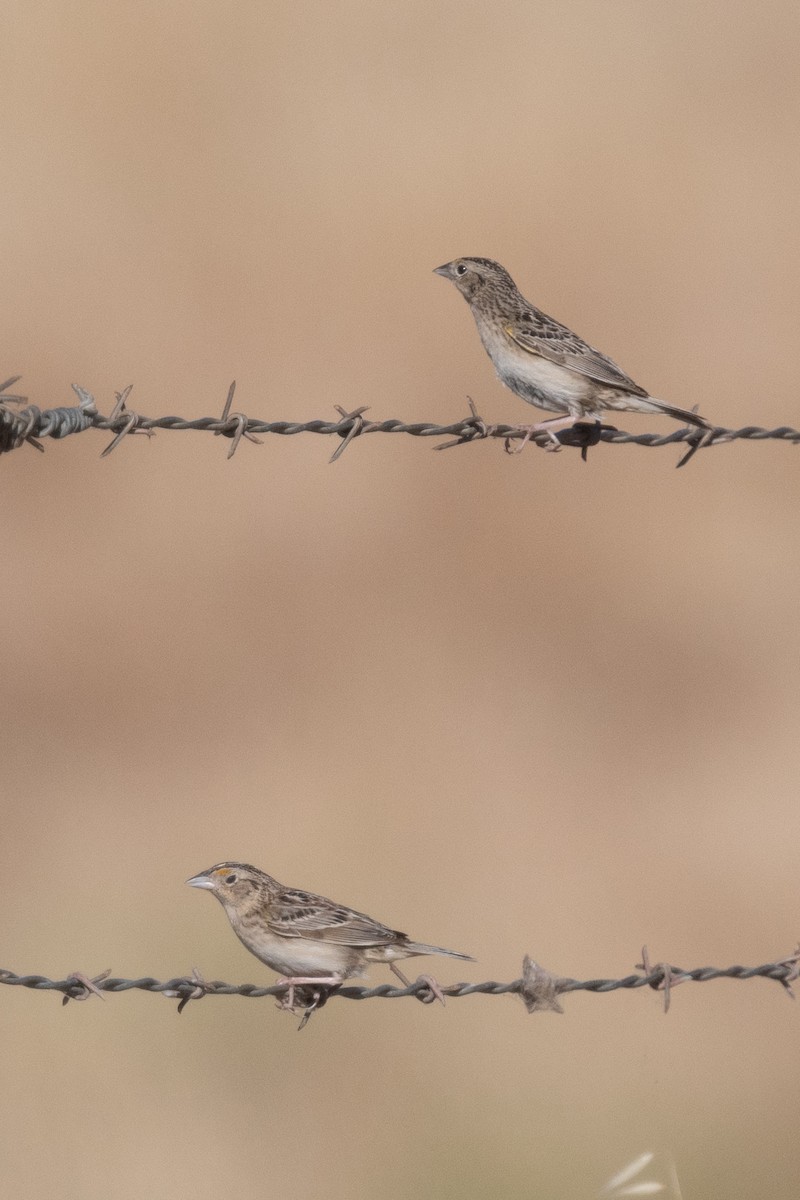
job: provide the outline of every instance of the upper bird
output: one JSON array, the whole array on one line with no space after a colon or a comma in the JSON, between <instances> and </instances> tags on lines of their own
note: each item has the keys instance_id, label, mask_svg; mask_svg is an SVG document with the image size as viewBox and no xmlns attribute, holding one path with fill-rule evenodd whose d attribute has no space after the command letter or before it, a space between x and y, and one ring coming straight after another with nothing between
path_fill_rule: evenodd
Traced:
<instances>
[{"instance_id":1,"label":"upper bird","mask_svg":"<svg viewBox=\"0 0 800 1200\"><path fill-rule=\"evenodd\" d=\"M281 1007L293 1009L295 988L302 985L337 986L351 976L361 974L368 963L383 962L409 986L394 960L421 955L437 954L472 961L471 956L435 946L415 942L366 915L315 894L282 885L261 870L244 863L222 862L186 880L190 886L210 890L222 904L236 934L251 953L283 977L277 981L289 989ZM442 1003L444 998L435 980L421 976Z\"/></svg>"},{"instance_id":2,"label":"upper bird","mask_svg":"<svg viewBox=\"0 0 800 1200\"><path fill-rule=\"evenodd\" d=\"M533 434L542 431L549 434L554 448L561 448L554 431L568 427L584 417L598 418L603 409L665 414L700 428L710 428L709 423L697 414L655 399L621 370L611 359L589 345L572 331L525 300L504 266L488 258L462 257L436 268L434 272L453 282L469 304L482 341L501 381L529 404L564 415L528 427L520 449Z\"/></svg>"}]
</instances>

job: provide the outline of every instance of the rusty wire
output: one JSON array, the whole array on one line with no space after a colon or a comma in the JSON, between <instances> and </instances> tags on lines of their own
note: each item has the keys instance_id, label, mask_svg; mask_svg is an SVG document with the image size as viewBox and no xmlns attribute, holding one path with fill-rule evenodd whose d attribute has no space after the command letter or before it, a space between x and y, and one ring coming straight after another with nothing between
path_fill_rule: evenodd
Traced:
<instances>
[{"instance_id":1,"label":"rusty wire","mask_svg":"<svg viewBox=\"0 0 800 1200\"><path fill-rule=\"evenodd\" d=\"M116 402L109 416L101 414L91 393L73 384L79 402L77 406L46 409L24 405L26 397L7 392L21 377L13 376L0 385L0 454L29 444L42 451L44 438L60 438L89 429L105 430L115 435L100 456L106 456L130 434L152 435L157 430L199 430L231 439L228 459L234 454L243 439L258 443L262 434L291 435L306 433L338 436L342 440L330 459L334 462L355 439L371 433L400 433L418 437L448 438L434 448L441 449L487 439L501 439L509 450L526 433L528 426L486 423L477 413L470 400L470 416L449 424L426 422L404 422L398 419L367 421L364 406L349 412L337 405L339 420L318 419L304 422L268 421L231 411L236 384L231 384L220 416L186 419L176 416L147 417L128 408L131 386L116 394ZM777 440L800 444L800 431L786 425L772 429L749 425L734 431L720 426L706 430L681 426L666 434L630 434L610 425L593 422L581 423L556 435L561 444L578 448L585 460L588 448L601 442L656 447L684 443L689 447L677 465L685 464L699 449L736 440ZM552 437L544 432L529 439L541 448L552 447Z\"/></svg>"},{"instance_id":2,"label":"rusty wire","mask_svg":"<svg viewBox=\"0 0 800 1200\"><path fill-rule=\"evenodd\" d=\"M522 977L505 983L490 980L476 983L462 982L440 986L444 996L454 998L476 995L519 995L529 1013L537 1011L563 1011L560 1000L567 993L579 991L602 994L622 989L648 988L664 993L664 1012L668 1011L672 992L679 984L727 978L737 980L764 978L778 982L793 999L792 984L800 974L800 947L784 958L758 966L703 967L686 970L664 963L651 964L646 946L635 973L623 977L579 980L550 973L525 955ZM179 1001L178 1012L190 1001L207 996L239 995L250 998L283 997L287 985L258 986L205 980L196 968L190 976L180 976L163 981L150 977L131 979L113 977L108 970L91 978L77 971L58 981L37 974L19 975L7 970L0 970L0 984L61 993L64 1002L131 990L159 993ZM415 997L429 1004L435 999L424 975L407 986L399 987L386 983L373 987L344 985L332 988L305 989L303 1025L315 1010L334 997L352 1000Z\"/></svg>"}]
</instances>

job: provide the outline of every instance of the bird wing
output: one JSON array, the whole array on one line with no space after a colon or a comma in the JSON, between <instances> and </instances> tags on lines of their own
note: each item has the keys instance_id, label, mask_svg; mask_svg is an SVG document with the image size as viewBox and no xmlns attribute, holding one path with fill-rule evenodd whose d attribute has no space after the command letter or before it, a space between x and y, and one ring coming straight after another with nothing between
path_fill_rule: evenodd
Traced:
<instances>
[{"instance_id":1,"label":"bird wing","mask_svg":"<svg viewBox=\"0 0 800 1200\"><path fill-rule=\"evenodd\" d=\"M268 923L272 931L281 937L299 937L352 946L380 946L389 944L404 936L363 914L317 895L297 889L283 889L278 896L270 900Z\"/></svg>"},{"instance_id":2,"label":"bird wing","mask_svg":"<svg viewBox=\"0 0 800 1200\"><path fill-rule=\"evenodd\" d=\"M504 324L505 332L521 349L545 358L552 362L583 375L599 383L617 387L636 395L647 396L647 392L622 371L611 359L589 345L565 326L538 310Z\"/></svg>"}]
</instances>

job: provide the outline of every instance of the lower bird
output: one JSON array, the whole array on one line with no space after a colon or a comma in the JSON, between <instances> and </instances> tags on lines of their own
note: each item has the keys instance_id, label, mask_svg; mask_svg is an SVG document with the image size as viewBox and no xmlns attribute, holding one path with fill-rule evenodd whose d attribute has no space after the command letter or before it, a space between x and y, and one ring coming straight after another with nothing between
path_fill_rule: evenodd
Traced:
<instances>
[{"instance_id":1,"label":"lower bird","mask_svg":"<svg viewBox=\"0 0 800 1200\"><path fill-rule=\"evenodd\" d=\"M531 304L522 295L507 270L496 261L479 257L462 257L436 268L434 272L451 281L468 302L482 341L501 381L529 404L562 415L528 427L520 449L535 433L547 432L553 450L561 447L555 433L586 417L598 419L601 410L619 410L666 415L699 428L710 428L709 423L700 415L656 399L624 373L611 359L589 345L572 331Z\"/></svg>"},{"instance_id":2,"label":"lower bird","mask_svg":"<svg viewBox=\"0 0 800 1200\"><path fill-rule=\"evenodd\" d=\"M412 941L403 933L393 930L366 915L316 894L282 885L261 870L240 862L222 862L186 880L190 886L210 890L223 906L236 935L253 955L282 976L277 982L288 988L281 1007L294 1011L296 989L307 985L327 988L338 986L350 977L362 974L369 963L387 963L406 986L410 984L396 965L396 960L423 955L439 955L473 961L471 956L439 947ZM429 976L420 976L436 998L445 1003L440 986Z\"/></svg>"}]
</instances>

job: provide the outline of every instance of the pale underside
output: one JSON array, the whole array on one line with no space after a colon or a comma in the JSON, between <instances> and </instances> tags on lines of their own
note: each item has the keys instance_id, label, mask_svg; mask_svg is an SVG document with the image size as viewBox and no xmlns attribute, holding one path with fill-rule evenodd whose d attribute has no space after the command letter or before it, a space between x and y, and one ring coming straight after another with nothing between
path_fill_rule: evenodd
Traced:
<instances>
[{"instance_id":1,"label":"pale underside","mask_svg":"<svg viewBox=\"0 0 800 1200\"><path fill-rule=\"evenodd\" d=\"M503 328L475 313L480 336L502 382L529 403L544 409L577 417L598 413L605 409L637 409L656 412L660 410L660 402L653 399L609 358L591 347L566 328L537 311L536 319L508 321Z\"/></svg>"}]
</instances>

